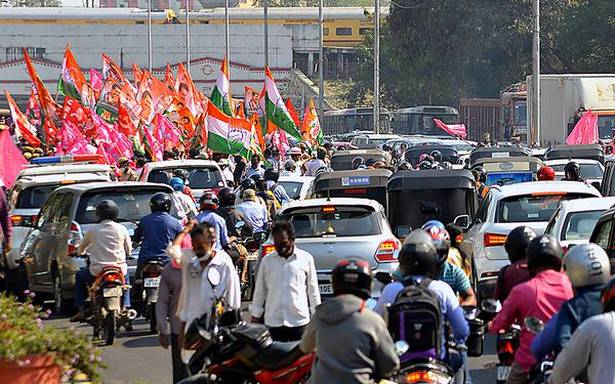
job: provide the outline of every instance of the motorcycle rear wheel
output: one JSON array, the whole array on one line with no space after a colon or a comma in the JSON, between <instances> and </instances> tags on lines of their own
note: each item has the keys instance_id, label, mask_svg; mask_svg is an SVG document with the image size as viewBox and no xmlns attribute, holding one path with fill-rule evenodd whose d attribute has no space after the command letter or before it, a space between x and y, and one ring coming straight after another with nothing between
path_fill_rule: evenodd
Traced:
<instances>
[{"instance_id":1,"label":"motorcycle rear wheel","mask_svg":"<svg viewBox=\"0 0 615 384\"><path fill-rule=\"evenodd\" d=\"M152 303L148 305L149 323L149 333L151 334L155 334L157 333L157 329L156 308L156 303Z\"/></svg>"},{"instance_id":2,"label":"motorcycle rear wheel","mask_svg":"<svg viewBox=\"0 0 615 384\"><path fill-rule=\"evenodd\" d=\"M109 311L104 319L103 334L104 343L108 346L113 345L115 336L116 328L116 311Z\"/></svg>"}]
</instances>

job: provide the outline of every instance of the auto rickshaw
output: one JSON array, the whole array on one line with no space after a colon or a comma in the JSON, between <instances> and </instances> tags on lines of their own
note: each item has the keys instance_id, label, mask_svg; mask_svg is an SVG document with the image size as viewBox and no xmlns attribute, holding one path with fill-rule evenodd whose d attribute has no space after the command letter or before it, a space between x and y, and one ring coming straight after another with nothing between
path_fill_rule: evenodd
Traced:
<instances>
[{"instance_id":1,"label":"auto rickshaw","mask_svg":"<svg viewBox=\"0 0 615 384\"><path fill-rule=\"evenodd\" d=\"M331 158L331 167L334 171L353 170L352 163L355 158L361 158L366 161L370 160L377 161L381 161L387 164L389 164L391 157L389 153L379 149L367 149L363 150L359 149L360 150L344 150L335 152Z\"/></svg>"},{"instance_id":2,"label":"auto rickshaw","mask_svg":"<svg viewBox=\"0 0 615 384\"><path fill-rule=\"evenodd\" d=\"M483 147L477 148L472 151L470 155L470 167L473 167L487 158L497 158L520 157L530 157L531 155L530 151L524 148L511 146L512 147Z\"/></svg>"},{"instance_id":3,"label":"auto rickshaw","mask_svg":"<svg viewBox=\"0 0 615 384\"><path fill-rule=\"evenodd\" d=\"M387 204L387 194L386 190L387 182L392 173L389 169L359 169L350 171L338 171L323 173L317 176L314 181L313 188L315 197L319 198L336 197L343 197L366 198L378 201L386 210Z\"/></svg>"},{"instance_id":4,"label":"auto rickshaw","mask_svg":"<svg viewBox=\"0 0 615 384\"><path fill-rule=\"evenodd\" d=\"M487 174L487 180L485 184L489 186L494 185L505 185L523 182L529 182L535 180L535 176L538 170L543 164L540 159L532 157L505 157L501 158L498 157L494 158L484 158L475 164L475 167L482 166L485 170Z\"/></svg>"},{"instance_id":5,"label":"auto rickshaw","mask_svg":"<svg viewBox=\"0 0 615 384\"><path fill-rule=\"evenodd\" d=\"M418 165L420 156L423 154L430 154L431 152L436 150L441 152L443 162L448 162L452 164L459 164L459 156L457 151L454 147L450 146L442 145L417 145L412 147L407 150L404 156L406 161L410 163L414 168Z\"/></svg>"},{"instance_id":6,"label":"auto rickshaw","mask_svg":"<svg viewBox=\"0 0 615 384\"><path fill-rule=\"evenodd\" d=\"M412 229L419 228L426 222L433 219L446 223L454 222L463 228L467 228L472 221L478 202L474 178L471 171L464 169L446 170L399 171L392 175L387 183L388 211L389 222L397 238L404 238Z\"/></svg>"},{"instance_id":7,"label":"auto rickshaw","mask_svg":"<svg viewBox=\"0 0 615 384\"><path fill-rule=\"evenodd\" d=\"M588 144L584 145L556 145L549 148L545 153L544 160L571 159L587 159L599 161L600 163L604 164L605 160L605 156L603 148L598 144Z\"/></svg>"}]
</instances>

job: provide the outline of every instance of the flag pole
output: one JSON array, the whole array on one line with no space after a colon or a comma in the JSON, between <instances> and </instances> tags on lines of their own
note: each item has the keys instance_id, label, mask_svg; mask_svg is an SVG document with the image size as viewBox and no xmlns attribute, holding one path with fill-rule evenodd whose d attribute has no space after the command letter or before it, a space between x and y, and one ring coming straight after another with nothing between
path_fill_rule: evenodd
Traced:
<instances>
[{"instance_id":1,"label":"flag pole","mask_svg":"<svg viewBox=\"0 0 615 384\"><path fill-rule=\"evenodd\" d=\"M380 46L379 42L380 24L379 0L375 0L374 29L374 62L373 99L373 130L375 134L379 134L379 79L379 66Z\"/></svg>"},{"instance_id":2,"label":"flag pole","mask_svg":"<svg viewBox=\"0 0 615 384\"><path fill-rule=\"evenodd\" d=\"M268 47L268 0L264 0L263 2L264 22L264 63L267 68L269 66Z\"/></svg>"},{"instance_id":3,"label":"flag pole","mask_svg":"<svg viewBox=\"0 0 615 384\"><path fill-rule=\"evenodd\" d=\"M230 28L229 7L229 0L225 0L224 7L225 5L225 41L226 45L225 50L225 55L227 62L227 64L230 64Z\"/></svg>"},{"instance_id":4,"label":"flag pole","mask_svg":"<svg viewBox=\"0 0 615 384\"><path fill-rule=\"evenodd\" d=\"M147 3L147 12L148 30L147 28L148 34L148 69L151 73L153 61L152 44L152 26L151 5L151 0L148 0Z\"/></svg>"},{"instance_id":5,"label":"flag pole","mask_svg":"<svg viewBox=\"0 0 615 384\"><path fill-rule=\"evenodd\" d=\"M190 73L190 4L191 0L186 0L186 10L185 8L186 24L185 36L186 44L186 68L188 72L189 75Z\"/></svg>"},{"instance_id":6,"label":"flag pole","mask_svg":"<svg viewBox=\"0 0 615 384\"><path fill-rule=\"evenodd\" d=\"M319 58L318 62L319 72L319 107L318 111L321 119L323 119L324 109L324 63L323 32L324 23L323 8L323 0L319 0Z\"/></svg>"}]
</instances>

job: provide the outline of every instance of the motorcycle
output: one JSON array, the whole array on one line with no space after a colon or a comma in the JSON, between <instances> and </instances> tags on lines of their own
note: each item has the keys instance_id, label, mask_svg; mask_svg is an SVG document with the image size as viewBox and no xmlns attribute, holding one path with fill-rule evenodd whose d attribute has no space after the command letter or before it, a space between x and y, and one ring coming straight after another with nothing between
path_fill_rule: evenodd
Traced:
<instances>
[{"instance_id":1,"label":"motorcycle","mask_svg":"<svg viewBox=\"0 0 615 384\"><path fill-rule=\"evenodd\" d=\"M254 233L241 239L236 241L236 245L243 247L245 250L245 257L240 256L236 265L240 280L242 300L247 301L252 300L253 293L255 285L255 278L256 268L258 261L258 253L261 245L264 243L268 236L267 231L255 231ZM245 222L239 221L235 226L236 231L239 233L246 233Z\"/></svg>"},{"instance_id":2,"label":"motorcycle","mask_svg":"<svg viewBox=\"0 0 615 384\"><path fill-rule=\"evenodd\" d=\"M498 358L498 362L496 365L496 384L505 384L509 376L515 353L519 346L520 340L521 326L517 324L513 324L507 331L501 332L496 336L496 350ZM481 312L480 316L486 323L494 318L501 311L502 307L499 301L491 299L486 299L481 302Z\"/></svg>"},{"instance_id":3,"label":"motorcycle","mask_svg":"<svg viewBox=\"0 0 615 384\"><path fill-rule=\"evenodd\" d=\"M268 330L264 325L248 324L239 321L237 312L224 312L222 299L216 299L212 307L212 315L199 318L192 322L185 335L183 357L193 371L201 371L180 383L186 384L201 383L205 384L226 383L249 384L247 383L278 384L306 383L309 378L315 354L305 354L299 350L299 342L277 342L272 340ZM210 268L207 277L213 287L219 284L220 276L216 270Z\"/></svg>"},{"instance_id":4,"label":"motorcycle","mask_svg":"<svg viewBox=\"0 0 615 384\"><path fill-rule=\"evenodd\" d=\"M93 283L89 288L88 298L86 300L85 317L87 322L93 326L93 338L98 339L103 341L105 345L113 345L116 333L121 326L125 326L127 330L132 330L132 321L136 318L137 312L131 309L124 312L122 303L124 292L130 287L126 283L124 275L120 267L105 267L96 277ZM73 255L73 257L84 257L89 268L89 254L82 255L84 256Z\"/></svg>"},{"instance_id":5,"label":"motorcycle","mask_svg":"<svg viewBox=\"0 0 615 384\"><path fill-rule=\"evenodd\" d=\"M157 332L156 313L156 306L162 271L165 265L162 261L156 260L153 260L146 262L141 273L141 279L137 281L143 285L143 300L142 305L144 313L147 312L147 317L149 318L150 334L154 334Z\"/></svg>"}]
</instances>

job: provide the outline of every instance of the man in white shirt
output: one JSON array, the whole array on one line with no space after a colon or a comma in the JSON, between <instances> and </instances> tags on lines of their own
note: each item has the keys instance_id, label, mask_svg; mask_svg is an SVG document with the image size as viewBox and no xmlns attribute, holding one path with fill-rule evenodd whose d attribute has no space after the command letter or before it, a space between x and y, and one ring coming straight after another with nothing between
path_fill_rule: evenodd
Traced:
<instances>
[{"instance_id":1,"label":"man in white shirt","mask_svg":"<svg viewBox=\"0 0 615 384\"><path fill-rule=\"evenodd\" d=\"M276 251L263 258L258 269L255 290L251 308L252 321L264 323L270 330L272 338L279 341L300 341L305 326L309 323L311 314L313 314L317 305L321 302L316 271L313 257L308 253L297 248L294 244L294 230L291 223L285 221L275 222L272 228L272 235Z\"/></svg>"},{"instance_id":2,"label":"man in white shirt","mask_svg":"<svg viewBox=\"0 0 615 384\"><path fill-rule=\"evenodd\" d=\"M321 147L317 149L316 157L311 159L304 164L304 176L315 176L319 168L327 167L327 163L325 162L326 156L326 150Z\"/></svg>"}]
</instances>

